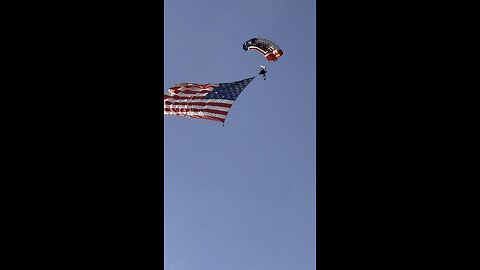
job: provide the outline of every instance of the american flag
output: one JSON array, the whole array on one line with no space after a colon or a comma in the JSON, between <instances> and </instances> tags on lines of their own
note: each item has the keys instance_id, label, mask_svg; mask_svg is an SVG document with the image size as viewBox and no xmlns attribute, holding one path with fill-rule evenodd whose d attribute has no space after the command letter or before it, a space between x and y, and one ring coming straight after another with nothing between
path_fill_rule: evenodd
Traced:
<instances>
[{"instance_id":1,"label":"american flag","mask_svg":"<svg viewBox=\"0 0 480 270\"><path fill-rule=\"evenodd\" d=\"M245 88L255 77L254 77L231 83L204 84L186 83L177 84L173 87L169 88L169 94L164 94L164 115L172 115L203 119L224 122L230 109L234 102Z\"/></svg>"}]
</instances>

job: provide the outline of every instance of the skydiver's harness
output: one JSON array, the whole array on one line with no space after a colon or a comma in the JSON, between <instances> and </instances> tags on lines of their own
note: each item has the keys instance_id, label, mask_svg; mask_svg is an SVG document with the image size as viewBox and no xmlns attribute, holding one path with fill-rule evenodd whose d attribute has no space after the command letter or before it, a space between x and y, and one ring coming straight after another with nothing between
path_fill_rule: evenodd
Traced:
<instances>
[{"instance_id":1,"label":"skydiver's harness","mask_svg":"<svg viewBox=\"0 0 480 270\"><path fill-rule=\"evenodd\" d=\"M265 81L266 79L266 72L267 74L266 68L262 67L260 73L259 71L259 75L262 75Z\"/></svg>"}]
</instances>

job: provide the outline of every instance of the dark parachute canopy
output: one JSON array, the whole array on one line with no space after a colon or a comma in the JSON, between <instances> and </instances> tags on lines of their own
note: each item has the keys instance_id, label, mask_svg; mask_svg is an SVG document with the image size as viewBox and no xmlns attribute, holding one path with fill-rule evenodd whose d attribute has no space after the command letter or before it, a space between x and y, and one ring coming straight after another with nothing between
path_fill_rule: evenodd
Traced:
<instances>
[{"instance_id":1,"label":"dark parachute canopy","mask_svg":"<svg viewBox=\"0 0 480 270\"><path fill-rule=\"evenodd\" d=\"M250 50L254 50L258 51L263 54L265 58L269 61L275 61L279 59L283 54L283 51L274 43L273 42L266 39L260 38L252 38L243 44L243 48L245 51Z\"/></svg>"}]
</instances>

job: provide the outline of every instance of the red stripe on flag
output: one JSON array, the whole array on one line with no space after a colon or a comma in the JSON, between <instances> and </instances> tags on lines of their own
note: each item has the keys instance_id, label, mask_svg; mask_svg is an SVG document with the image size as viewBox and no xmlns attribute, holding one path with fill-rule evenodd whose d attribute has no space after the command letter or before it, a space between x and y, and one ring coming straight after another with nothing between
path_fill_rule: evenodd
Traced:
<instances>
[{"instance_id":1,"label":"red stripe on flag","mask_svg":"<svg viewBox=\"0 0 480 270\"><path fill-rule=\"evenodd\" d=\"M186 106L214 106L218 107L231 108L232 106L232 104L219 103L215 102L175 102L165 101L164 104L167 105Z\"/></svg>"},{"instance_id":2,"label":"red stripe on flag","mask_svg":"<svg viewBox=\"0 0 480 270\"><path fill-rule=\"evenodd\" d=\"M177 96L169 96L167 97L172 99L179 100L204 100L204 97L202 96L192 96L188 97L190 96L185 97Z\"/></svg>"},{"instance_id":3,"label":"red stripe on flag","mask_svg":"<svg viewBox=\"0 0 480 270\"><path fill-rule=\"evenodd\" d=\"M196 113L194 112L207 113L218 114L223 115L227 115L228 113L229 112L215 110L209 109L201 109L185 108L181 108L177 109L173 108L164 108L164 111L169 112L174 112L172 113L180 112L178 113L183 112L187 113L189 112Z\"/></svg>"},{"instance_id":4,"label":"red stripe on flag","mask_svg":"<svg viewBox=\"0 0 480 270\"><path fill-rule=\"evenodd\" d=\"M172 93L179 94L177 93L190 94L195 94L204 93L208 93L212 90L201 90L197 91L191 90L173 90Z\"/></svg>"}]
</instances>

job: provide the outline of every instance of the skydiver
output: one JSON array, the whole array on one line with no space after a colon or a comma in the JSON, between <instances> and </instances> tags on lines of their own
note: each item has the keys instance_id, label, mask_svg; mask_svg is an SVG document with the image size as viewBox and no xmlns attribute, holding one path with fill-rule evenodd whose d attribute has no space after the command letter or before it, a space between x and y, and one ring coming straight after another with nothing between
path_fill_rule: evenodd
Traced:
<instances>
[{"instance_id":1,"label":"skydiver","mask_svg":"<svg viewBox=\"0 0 480 270\"><path fill-rule=\"evenodd\" d=\"M261 66L261 72L260 70L259 75L262 75L264 79L265 81L266 79L266 72L267 74L266 68L265 66Z\"/></svg>"}]
</instances>

